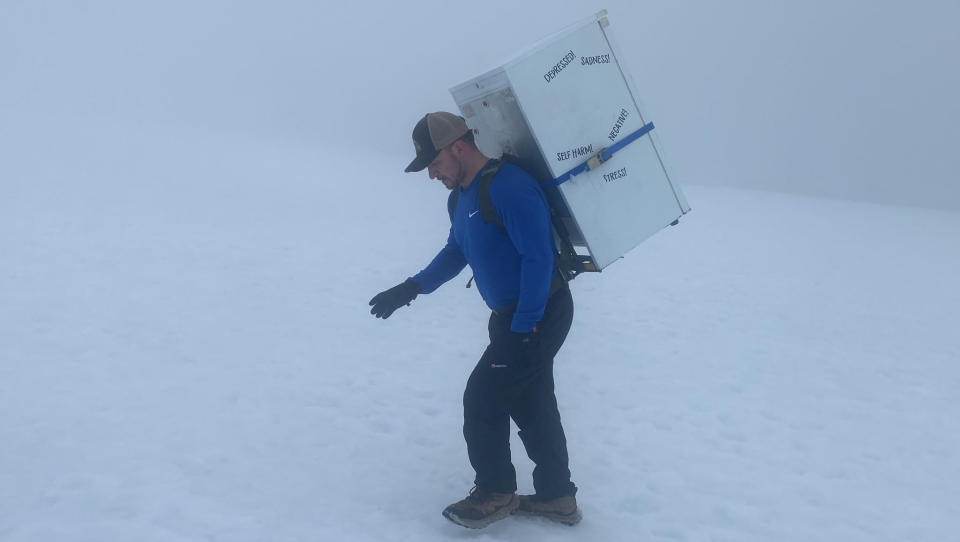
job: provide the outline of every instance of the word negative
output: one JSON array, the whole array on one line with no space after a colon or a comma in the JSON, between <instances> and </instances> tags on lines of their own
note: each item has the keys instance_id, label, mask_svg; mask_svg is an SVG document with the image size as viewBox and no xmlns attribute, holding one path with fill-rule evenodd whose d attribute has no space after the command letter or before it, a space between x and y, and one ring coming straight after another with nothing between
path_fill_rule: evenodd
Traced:
<instances>
[{"instance_id":1,"label":"word negative","mask_svg":"<svg viewBox=\"0 0 960 542\"><path fill-rule=\"evenodd\" d=\"M626 119L629 115L629 111L625 109L621 109L620 113L615 124L608 135L608 139L611 141L615 141L619 134L624 124Z\"/></svg>"}]
</instances>

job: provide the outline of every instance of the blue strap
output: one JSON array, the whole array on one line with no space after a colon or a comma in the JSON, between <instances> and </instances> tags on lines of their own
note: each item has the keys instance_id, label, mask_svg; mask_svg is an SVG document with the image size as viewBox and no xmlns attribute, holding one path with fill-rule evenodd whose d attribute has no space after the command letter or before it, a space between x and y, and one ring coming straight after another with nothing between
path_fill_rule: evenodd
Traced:
<instances>
[{"instance_id":1,"label":"blue strap","mask_svg":"<svg viewBox=\"0 0 960 542\"><path fill-rule=\"evenodd\" d=\"M596 157L599 157L599 162L602 163L609 159L614 154L627 145L645 135L655 128L652 122L646 124L639 129L628 135L618 142L611 146L601 150ZM545 182L543 186L557 186L567 181L574 176L578 175L589 169L590 160L588 160L575 167L553 180Z\"/></svg>"}]
</instances>

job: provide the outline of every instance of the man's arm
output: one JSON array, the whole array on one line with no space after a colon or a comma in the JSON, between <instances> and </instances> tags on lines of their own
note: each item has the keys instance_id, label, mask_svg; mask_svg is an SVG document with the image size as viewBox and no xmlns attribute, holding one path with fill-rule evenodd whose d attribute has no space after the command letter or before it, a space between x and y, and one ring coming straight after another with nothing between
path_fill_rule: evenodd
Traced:
<instances>
[{"instance_id":1,"label":"man's arm","mask_svg":"<svg viewBox=\"0 0 960 542\"><path fill-rule=\"evenodd\" d=\"M548 204L542 191L533 179L525 173L520 173L516 177L503 179L491 185L491 200L498 212L508 235L520 256L521 260L519 300L511 325L511 330L520 334L532 331L543 315L548 298L554 267L553 237Z\"/></svg>"},{"instance_id":2,"label":"man's arm","mask_svg":"<svg viewBox=\"0 0 960 542\"><path fill-rule=\"evenodd\" d=\"M455 240L451 228L451 232L446 245L423 271L392 288L376 295L369 303L373 307L370 313L379 318L386 319L397 309L412 302L420 294L426 294L433 291L442 284L456 276L466 266L466 261Z\"/></svg>"},{"instance_id":3,"label":"man's arm","mask_svg":"<svg viewBox=\"0 0 960 542\"><path fill-rule=\"evenodd\" d=\"M457 276L467 264L466 260L455 239L451 228L446 245L440 251L427 267L409 279L421 286L419 293L429 294L446 282Z\"/></svg>"}]
</instances>

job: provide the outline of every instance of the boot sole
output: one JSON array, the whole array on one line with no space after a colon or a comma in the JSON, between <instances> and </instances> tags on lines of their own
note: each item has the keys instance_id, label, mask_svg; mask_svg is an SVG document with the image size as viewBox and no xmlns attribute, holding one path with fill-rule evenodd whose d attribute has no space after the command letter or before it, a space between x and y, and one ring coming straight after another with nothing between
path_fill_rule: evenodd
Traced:
<instances>
[{"instance_id":1,"label":"boot sole","mask_svg":"<svg viewBox=\"0 0 960 542\"><path fill-rule=\"evenodd\" d=\"M463 527L474 529L482 529L515 513L519 504L519 496L513 495L511 501L496 511L484 518L476 519L463 518L457 515L455 511L449 508L442 511L443 516L452 522Z\"/></svg>"},{"instance_id":2,"label":"boot sole","mask_svg":"<svg viewBox=\"0 0 960 542\"><path fill-rule=\"evenodd\" d=\"M513 515L531 517L542 517L565 525L572 526L578 524L582 519L582 513L578 506L576 510L568 514L540 512L535 512L518 508L513 513Z\"/></svg>"}]
</instances>

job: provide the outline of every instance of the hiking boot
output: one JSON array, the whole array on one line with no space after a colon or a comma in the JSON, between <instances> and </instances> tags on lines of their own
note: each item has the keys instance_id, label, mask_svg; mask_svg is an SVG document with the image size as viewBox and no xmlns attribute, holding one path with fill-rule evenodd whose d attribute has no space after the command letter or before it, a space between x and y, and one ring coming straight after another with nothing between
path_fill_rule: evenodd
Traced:
<instances>
[{"instance_id":1,"label":"hiking boot","mask_svg":"<svg viewBox=\"0 0 960 542\"><path fill-rule=\"evenodd\" d=\"M519 503L518 496L514 493L495 493L482 491L474 488L466 498L447 507L443 512L443 516L455 523L468 528L479 529L483 528L510 515L517 507Z\"/></svg>"},{"instance_id":2,"label":"hiking boot","mask_svg":"<svg viewBox=\"0 0 960 542\"><path fill-rule=\"evenodd\" d=\"M540 516L567 525L574 525L580 522L582 515L574 496L567 496L546 500L538 498L537 495L519 495L519 505L514 512L515 515Z\"/></svg>"}]
</instances>

